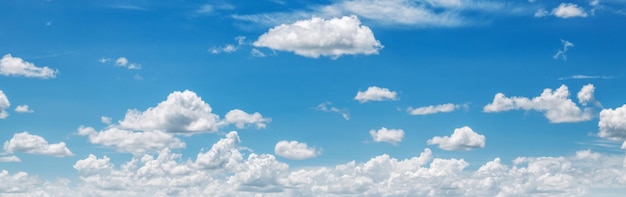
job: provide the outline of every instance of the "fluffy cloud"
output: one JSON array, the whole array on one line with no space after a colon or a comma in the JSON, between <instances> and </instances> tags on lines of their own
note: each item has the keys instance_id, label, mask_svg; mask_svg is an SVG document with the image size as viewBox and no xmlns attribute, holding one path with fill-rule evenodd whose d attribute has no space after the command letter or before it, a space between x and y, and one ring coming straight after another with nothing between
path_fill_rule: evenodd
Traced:
<instances>
[{"instance_id":1,"label":"fluffy cloud","mask_svg":"<svg viewBox=\"0 0 626 197\"><path fill-rule=\"evenodd\" d=\"M467 105L459 105L451 103L446 103L448 104L432 105L416 108L409 107L407 110L409 114L414 115L425 115L439 113L444 113L451 112L462 107L470 107Z\"/></svg>"},{"instance_id":2,"label":"fluffy cloud","mask_svg":"<svg viewBox=\"0 0 626 197\"><path fill-rule=\"evenodd\" d=\"M289 51L302 56L316 58L323 56L328 56L334 59L338 58L343 55L356 55L360 54L367 55L378 54L378 50L383 47L368 27L361 24L360 20L355 16L345 16L340 18L325 19L314 17L309 20L301 20L291 24L283 24L270 29L270 30L259 37L260 38L252 44L257 47L266 47L274 50Z\"/></svg>"},{"instance_id":3,"label":"fluffy cloud","mask_svg":"<svg viewBox=\"0 0 626 197\"><path fill-rule=\"evenodd\" d=\"M21 159L14 155L10 155L12 156L0 156L0 163L5 162L21 162Z\"/></svg>"},{"instance_id":4,"label":"fluffy cloud","mask_svg":"<svg viewBox=\"0 0 626 197\"><path fill-rule=\"evenodd\" d=\"M386 142L395 145L397 145L397 143L401 142L403 138L405 133L402 129L388 129L384 127L380 128L382 129L377 130L377 131L373 129L369 131L370 134L372 138L375 142Z\"/></svg>"},{"instance_id":5,"label":"fluffy cloud","mask_svg":"<svg viewBox=\"0 0 626 197\"><path fill-rule=\"evenodd\" d=\"M58 70L54 70L48 67L36 67L33 63L24 61L23 59L18 57L14 57L10 54L5 54L0 61L0 75L11 76L19 76L39 78L45 79L52 78L56 77Z\"/></svg>"},{"instance_id":6,"label":"fluffy cloud","mask_svg":"<svg viewBox=\"0 0 626 197\"><path fill-rule=\"evenodd\" d=\"M557 17L561 18L582 17L587 17L587 13L582 8L575 4L571 3L561 3L560 5L552 10L552 14Z\"/></svg>"},{"instance_id":7,"label":"fluffy cloud","mask_svg":"<svg viewBox=\"0 0 626 197\"><path fill-rule=\"evenodd\" d=\"M593 108L588 108L580 109L570 98L569 100L570 93L567 86L562 85L554 91L546 87L540 96L531 99L524 97L507 97L502 93L497 93L494 97L493 102L483 107L483 111L489 113L523 109L527 111L532 110L543 112L546 118L553 123L576 122L591 120L594 117ZM594 88L592 84L588 84L581 90L582 94L580 95L588 96L589 98L593 98L592 94Z\"/></svg>"},{"instance_id":8,"label":"fluffy cloud","mask_svg":"<svg viewBox=\"0 0 626 197\"><path fill-rule=\"evenodd\" d=\"M13 138L8 141L4 142L3 148L6 153L22 152L32 154L47 155L51 156L60 157L72 156L73 154L66 146L64 142L53 144L49 144L43 137L36 135L29 134L28 132L23 132L19 133L14 133Z\"/></svg>"},{"instance_id":9,"label":"fluffy cloud","mask_svg":"<svg viewBox=\"0 0 626 197\"><path fill-rule=\"evenodd\" d=\"M442 137L436 136L426 142L430 145L434 145L437 144L441 149L448 150L465 150L465 151L474 149L479 148L483 148L485 145L485 136L476 133L469 127L465 126L465 127L455 129L451 136L444 136Z\"/></svg>"},{"instance_id":10,"label":"fluffy cloud","mask_svg":"<svg viewBox=\"0 0 626 197\"><path fill-rule=\"evenodd\" d=\"M28 105L18 105L15 109L16 112L21 113L32 113L33 111L34 110L30 109Z\"/></svg>"},{"instance_id":11,"label":"fluffy cloud","mask_svg":"<svg viewBox=\"0 0 626 197\"><path fill-rule=\"evenodd\" d=\"M376 101L393 100L397 100L397 92L393 91L391 91L387 88L382 88L375 86L371 86L365 91L358 91L356 96L353 98L356 100L360 102L360 103L364 103L370 101Z\"/></svg>"},{"instance_id":12,"label":"fluffy cloud","mask_svg":"<svg viewBox=\"0 0 626 197\"><path fill-rule=\"evenodd\" d=\"M321 111L328 112L332 112L337 113L342 115L342 116L345 120L349 120L350 118L350 114L349 116L348 110L344 109L339 109L331 105L334 105L330 102L325 102L320 104L314 109Z\"/></svg>"},{"instance_id":13,"label":"fluffy cloud","mask_svg":"<svg viewBox=\"0 0 626 197\"><path fill-rule=\"evenodd\" d=\"M224 123L227 124L234 124L237 128L241 129L250 124L255 126L260 129L266 127L266 123L270 122L271 120L267 118L263 118L263 117L260 113L256 112L252 114L249 114L242 110L238 109L236 109L229 111L225 116Z\"/></svg>"},{"instance_id":14,"label":"fluffy cloud","mask_svg":"<svg viewBox=\"0 0 626 197\"><path fill-rule=\"evenodd\" d=\"M4 119L8 117L9 115L6 109L10 107L10 103L7 97L1 89L0 91L0 119Z\"/></svg>"},{"instance_id":15,"label":"fluffy cloud","mask_svg":"<svg viewBox=\"0 0 626 197\"><path fill-rule=\"evenodd\" d=\"M600 112L598 125L599 129L598 136L614 140L626 140L626 104L622 106L614 109L604 109Z\"/></svg>"},{"instance_id":16,"label":"fluffy cloud","mask_svg":"<svg viewBox=\"0 0 626 197\"><path fill-rule=\"evenodd\" d=\"M321 150L318 150L314 147L308 147L307 143L303 143L296 141L283 141L278 142L275 147L274 151L276 155L289 159L298 160L313 158L321 154Z\"/></svg>"},{"instance_id":17,"label":"fluffy cloud","mask_svg":"<svg viewBox=\"0 0 626 197\"><path fill-rule=\"evenodd\" d=\"M242 154L238 150L240 142L241 142L237 132L231 132L226 135L226 137L220 140L211 147L211 149L206 152L202 153L198 153L195 163L197 166L203 169L236 169L238 164L243 158Z\"/></svg>"},{"instance_id":18,"label":"fluffy cloud","mask_svg":"<svg viewBox=\"0 0 626 197\"><path fill-rule=\"evenodd\" d=\"M555 59L558 59L560 56L563 60L567 60L566 52L567 52L569 48L574 46L574 44L566 40L562 40L561 38L561 42L563 46L563 48L558 50L556 54L552 57Z\"/></svg>"},{"instance_id":19,"label":"fluffy cloud","mask_svg":"<svg viewBox=\"0 0 626 197\"><path fill-rule=\"evenodd\" d=\"M581 105L586 106L590 104L594 104L599 106L601 104L597 101L596 101L594 96L595 88L593 85L589 84L584 86L583 87L579 92L578 91L577 97Z\"/></svg>"},{"instance_id":20,"label":"fluffy cloud","mask_svg":"<svg viewBox=\"0 0 626 197\"><path fill-rule=\"evenodd\" d=\"M179 149L185 147L185 143L171 134L157 130L151 131L137 132L111 127L99 132L91 127L85 127L81 126L78 130L78 135L88 136L91 143L111 147L115 147L117 151L138 154L156 152L165 148Z\"/></svg>"},{"instance_id":21,"label":"fluffy cloud","mask_svg":"<svg viewBox=\"0 0 626 197\"><path fill-rule=\"evenodd\" d=\"M120 57L116 59L115 64L117 66L124 67L131 70L136 70L141 69L141 65L136 63L129 63L128 59L125 57Z\"/></svg>"}]
</instances>

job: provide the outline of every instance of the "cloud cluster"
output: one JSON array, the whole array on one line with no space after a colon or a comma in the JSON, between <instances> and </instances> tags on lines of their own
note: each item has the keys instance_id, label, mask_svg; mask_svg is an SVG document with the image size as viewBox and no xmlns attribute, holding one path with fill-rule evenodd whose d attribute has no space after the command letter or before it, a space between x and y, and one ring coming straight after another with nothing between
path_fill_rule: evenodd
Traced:
<instances>
[{"instance_id":1,"label":"cloud cluster","mask_svg":"<svg viewBox=\"0 0 626 197\"><path fill-rule=\"evenodd\" d=\"M412 115L424 115L440 113L445 113L452 112L463 107L464 108L469 108L468 104L464 105L460 105L451 103L447 103L445 104L435 105L431 105L422 107L414 108L411 107L407 108L408 113Z\"/></svg>"},{"instance_id":2,"label":"cloud cluster","mask_svg":"<svg viewBox=\"0 0 626 197\"><path fill-rule=\"evenodd\" d=\"M538 96L531 99L524 97L507 97L502 93L497 93L494 97L493 102L483 107L483 111L488 113L499 112L514 110L532 110L542 112L549 121L553 123L578 122L590 120L594 117L593 109L590 106L582 109L578 106L569 98L570 94L567 86L561 85L558 89L554 90L547 88ZM594 86L589 84L584 86L578 94L580 103L583 104L596 101L584 100L593 98Z\"/></svg>"},{"instance_id":3,"label":"cloud cluster","mask_svg":"<svg viewBox=\"0 0 626 197\"><path fill-rule=\"evenodd\" d=\"M371 101L377 101L394 100L398 100L397 96L397 92L393 91L391 91L387 88L382 88L375 86L371 86L365 91L358 91L356 96L353 98L361 103L363 103Z\"/></svg>"},{"instance_id":4,"label":"cloud cluster","mask_svg":"<svg viewBox=\"0 0 626 197\"><path fill-rule=\"evenodd\" d=\"M308 20L301 20L291 24L283 24L270 29L270 30L259 37L253 44L256 47L266 47L274 50L295 52L295 54L307 57L316 58L323 56L327 56L336 59L344 55L357 55L361 54L366 55L378 54L378 51L383 47L380 43L374 36L373 32L366 26L362 25L359 19L355 16L346 16L339 18L326 19L314 17Z\"/></svg>"},{"instance_id":5,"label":"cloud cluster","mask_svg":"<svg viewBox=\"0 0 626 197\"><path fill-rule=\"evenodd\" d=\"M369 132L374 142L384 142L389 143L395 145L397 145L397 143L401 142L405 134L403 130L401 129L388 129L384 127L380 128L382 129L376 130L373 129L369 131Z\"/></svg>"},{"instance_id":6,"label":"cloud cluster","mask_svg":"<svg viewBox=\"0 0 626 197\"><path fill-rule=\"evenodd\" d=\"M296 141L287 141L283 140L278 142L275 146L275 154L282 157L289 159L296 160L300 160L312 158L316 157L321 154L321 150L319 150L314 147L310 147L305 143L300 142Z\"/></svg>"},{"instance_id":7,"label":"cloud cluster","mask_svg":"<svg viewBox=\"0 0 626 197\"><path fill-rule=\"evenodd\" d=\"M7 141L5 141L3 146L4 152L11 154L13 153L20 152L31 154L44 155L59 157L63 157L72 156L73 154L66 146L64 142L54 144L50 144L42 137L37 135L33 135L27 132L23 132L19 133L15 133L11 139Z\"/></svg>"},{"instance_id":8,"label":"cloud cluster","mask_svg":"<svg viewBox=\"0 0 626 197\"><path fill-rule=\"evenodd\" d=\"M455 129L451 136L442 136L444 137L437 136L430 139L426 142L430 145L438 145L440 149L447 150L462 150L466 151L478 148L483 148L485 145L486 136L475 133L470 127L466 126L464 127Z\"/></svg>"},{"instance_id":9,"label":"cloud cluster","mask_svg":"<svg viewBox=\"0 0 626 197\"><path fill-rule=\"evenodd\" d=\"M5 54L0 60L0 75L9 76L18 76L38 78L47 79L51 78L55 78L59 71L52 69L48 67L37 67L34 63L24 61L23 59L18 57L14 57L10 54Z\"/></svg>"}]
</instances>

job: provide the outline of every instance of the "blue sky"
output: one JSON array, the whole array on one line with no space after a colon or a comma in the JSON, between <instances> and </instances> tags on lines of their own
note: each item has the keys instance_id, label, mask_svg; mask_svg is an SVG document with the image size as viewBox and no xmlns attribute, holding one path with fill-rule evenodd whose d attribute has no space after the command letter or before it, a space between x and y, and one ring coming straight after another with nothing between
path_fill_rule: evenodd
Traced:
<instances>
[{"instance_id":1,"label":"blue sky","mask_svg":"<svg viewBox=\"0 0 626 197\"><path fill-rule=\"evenodd\" d=\"M0 183L0 196L402 196L620 196L626 189L626 106L624 54L626 1L616 0L565 1L415 0L259 1L140 1L130 0L65 2L49 0L45 1L1 1L0 19L0 134Z\"/></svg>"}]
</instances>

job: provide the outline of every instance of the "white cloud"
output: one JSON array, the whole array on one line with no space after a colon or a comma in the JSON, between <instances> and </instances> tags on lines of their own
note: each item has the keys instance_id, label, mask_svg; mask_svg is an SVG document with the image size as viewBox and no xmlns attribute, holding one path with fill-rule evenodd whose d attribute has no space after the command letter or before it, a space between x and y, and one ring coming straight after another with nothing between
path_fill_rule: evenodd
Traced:
<instances>
[{"instance_id":1,"label":"white cloud","mask_svg":"<svg viewBox=\"0 0 626 197\"><path fill-rule=\"evenodd\" d=\"M289 159L296 160L302 160L316 157L321 154L321 150L319 150L314 147L308 147L307 143L303 143L296 141L287 141L283 140L278 142L275 146L274 151L276 155Z\"/></svg>"},{"instance_id":2,"label":"white cloud","mask_svg":"<svg viewBox=\"0 0 626 197\"><path fill-rule=\"evenodd\" d=\"M333 18L328 20L316 17L306 20L301 20L291 24L283 24L270 29L270 30L259 37L253 44L256 47L266 47L274 50L295 52L295 54L307 57L316 58L323 56L327 56L336 59L343 55L357 55L361 54L366 55L378 54L378 51L383 48L379 41L375 38L373 32L366 26L362 25L359 19L355 16L346 16L339 18Z\"/></svg>"},{"instance_id":3,"label":"white cloud","mask_svg":"<svg viewBox=\"0 0 626 197\"><path fill-rule=\"evenodd\" d=\"M0 163L6 162L4 163L11 162L21 162L21 159L14 155L10 155L12 156L0 156Z\"/></svg>"},{"instance_id":4,"label":"white cloud","mask_svg":"<svg viewBox=\"0 0 626 197\"><path fill-rule=\"evenodd\" d=\"M16 112L21 113L30 113L35 112L31 109L30 109L28 105L18 105L15 109Z\"/></svg>"},{"instance_id":5,"label":"white cloud","mask_svg":"<svg viewBox=\"0 0 626 197\"><path fill-rule=\"evenodd\" d=\"M328 112L332 112L337 113L342 115L342 116L345 120L349 120L350 118L350 114L349 116L348 110L344 109L339 109L333 106L334 105L330 102L325 102L320 104L314 109L321 111Z\"/></svg>"},{"instance_id":6,"label":"white cloud","mask_svg":"<svg viewBox=\"0 0 626 197\"><path fill-rule=\"evenodd\" d=\"M130 70L137 70L141 69L141 65L136 63L130 63L126 57L120 57L116 59L115 64L115 65L120 67L124 67ZM102 61L100 62L104 63L107 61Z\"/></svg>"},{"instance_id":7,"label":"white cloud","mask_svg":"<svg viewBox=\"0 0 626 197\"><path fill-rule=\"evenodd\" d=\"M36 67L34 63L24 61L23 59L18 57L14 57L10 54L5 54L0 61L0 75L11 76L20 76L29 77L40 78L44 79L55 78L59 71L58 70L54 70L48 67Z\"/></svg>"},{"instance_id":8,"label":"white cloud","mask_svg":"<svg viewBox=\"0 0 626 197\"><path fill-rule=\"evenodd\" d=\"M462 107L468 108L470 106L466 105L461 105L450 103L445 103L447 104L433 105L432 105L416 108L409 107L407 110L409 114L414 115L424 115L440 113L444 113L453 112L453 111Z\"/></svg>"},{"instance_id":9,"label":"white cloud","mask_svg":"<svg viewBox=\"0 0 626 197\"><path fill-rule=\"evenodd\" d=\"M604 109L600 112L598 125L599 129L598 136L606 138L613 140L626 140L626 104L622 106L614 109Z\"/></svg>"},{"instance_id":10,"label":"white cloud","mask_svg":"<svg viewBox=\"0 0 626 197\"><path fill-rule=\"evenodd\" d=\"M382 129L377 130L377 131L373 129L369 131L370 134L374 142L384 142L389 143L395 145L397 145L397 143L401 142L403 138L405 133L402 129L388 129L384 127L380 128Z\"/></svg>"},{"instance_id":11,"label":"white cloud","mask_svg":"<svg viewBox=\"0 0 626 197\"><path fill-rule=\"evenodd\" d=\"M203 169L236 169L238 164L243 158L242 154L238 150L240 142L241 142L237 132L234 131L227 134L225 138L221 139L211 147L211 149L203 153L202 152L198 153L196 158L195 165Z\"/></svg>"},{"instance_id":12,"label":"white cloud","mask_svg":"<svg viewBox=\"0 0 626 197\"><path fill-rule=\"evenodd\" d=\"M231 176L227 182L237 187L237 189L241 191L260 192L268 193L271 192L281 192L283 189L279 179L288 172L288 165L277 161L273 155L265 154L259 155L252 153L242 165L243 169Z\"/></svg>"},{"instance_id":13,"label":"white cloud","mask_svg":"<svg viewBox=\"0 0 626 197\"><path fill-rule=\"evenodd\" d=\"M78 130L78 135L88 136L90 142L94 144L98 144L109 147L115 147L117 151L138 154L158 152L164 148L178 149L185 148L186 144L171 134L157 130L153 131L135 132L127 130L111 127L99 132L92 128L81 126Z\"/></svg>"},{"instance_id":14,"label":"white cloud","mask_svg":"<svg viewBox=\"0 0 626 197\"><path fill-rule=\"evenodd\" d=\"M237 44L227 44L222 47L211 47L213 48L209 49L209 52L213 54L228 53L232 53L237 51L241 46L246 45L246 41L245 43L246 37L244 36L239 36L235 37L235 41L237 41Z\"/></svg>"},{"instance_id":15,"label":"white cloud","mask_svg":"<svg viewBox=\"0 0 626 197\"><path fill-rule=\"evenodd\" d=\"M6 95L1 89L0 91L0 119L4 119L8 117L9 115L6 109L10 107L10 103Z\"/></svg>"},{"instance_id":16,"label":"white cloud","mask_svg":"<svg viewBox=\"0 0 626 197\"><path fill-rule=\"evenodd\" d=\"M562 42L563 48L556 51L558 52L553 56L554 59L558 59L560 56L563 60L567 60L566 52L567 52L569 48L574 46L574 44L566 40L561 39L561 44Z\"/></svg>"},{"instance_id":17,"label":"white cloud","mask_svg":"<svg viewBox=\"0 0 626 197\"><path fill-rule=\"evenodd\" d=\"M19 133L15 133L10 141L5 141L3 147L5 152L10 153L18 152L22 152L31 154L46 155L60 157L73 156L73 154L66 146L64 142L53 144L49 144L43 137L36 135L29 134L28 132L23 132Z\"/></svg>"},{"instance_id":18,"label":"white cloud","mask_svg":"<svg viewBox=\"0 0 626 197\"><path fill-rule=\"evenodd\" d=\"M534 15L534 17L539 18L544 17L549 15L549 12L544 9L540 9L536 11Z\"/></svg>"},{"instance_id":19,"label":"white cloud","mask_svg":"<svg viewBox=\"0 0 626 197\"><path fill-rule=\"evenodd\" d=\"M608 76L586 75L572 75L574 76L564 77L560 77L559 80L576 79L609 79L616 78L612 76Z\"/></svg>"},{"instance_id":20,"label":"white cloud","mask_svg":"<svg viewBox=\"0 0 626 197\"><path fill-rule=\"evenodd\" d=\"M478 148L483 148L485 145L485 136L475 133L470 127L466 126L464 127L455 129L451 136L442 136L444 137L437 136L430 139L426 142L430 145L438 145L440 149L447 150L462 150L466 151Z\"/></svg>"},{"instance_id":21,"label":"white cloud","mask_svg":"<svg viewBox=\"0 0 626 197\"><path fill-rule=\"evenodd\" d=\"M101 122L108 125L113 123L112 122L112 121L111 117L101 116Z\"/></svg>"},{"instance_id":22,"label":"white cloud","mask_svg":"<svg viewBox=\"0 0 626 197\"><path fill-rule=\"evenodd\" d=\"M365 91L358 91L356 96L353 98L356 100L360 102L360 103L364 103L370 101L376 101L393 100L397 100L397 92L393 91L391 91L387 88L382 88L375 86L371 86Z\"/></svg>"},{"instance_id":23,"label":"white cloud","mask_svg":"<svg viewBox=\"0 0 626 197\"><path fill-rule=\"evenodd\" d=\"M532 110L543 112L545 117L552 123L577 122L586 121L591 119L594 117L593 108L585 108L581 110L571 99L569 99L570 94L567 86L561 85L558 89L554 90L547 88L543 91L541 95L531 99L524 97L507 97L502 93L497 93L494 97L493 102L487 105L483 109L483 111L489 113L523 109L527 111ZM590 83L586 88L594 87Z\"/></svg>"},{"instance_id":24,"label":"white cloud","mask_svg":"<svg viewBox=\"0 0 626 197\"><path fill-rule=\"evenodd\" d=\"M229 111L225 116L224 122L227 124L235 124L235 125L238 129L242 129L243 128L247 125L254 125L259 129L264 128L266 127L266 123L268 123L272 120L268 118L264 118L260 113L256 112L252 114L249 114L242 110L238 109L234 109L234 110Z\"/></svg>"},{"instance_id":25,"label":"white cloud","mask_svg":"<svg viewBox=\"0 0 626 197\"><path fill-rule=\"evenodd\" d=\"M251 50L250 54L255 57L266 57L266 54L255 48Z\"/></svg>"},{"instance_id":26,"label":"white cloud","mask_svg":"<svg viewBox=\"0 0 626 197\"><path fill-rule=\"evenodd\" d=\"M577 96L579 103L583 105L583 106L587 106L589 104L594 104L599 106L600 105L598 101L596 101L594 95L595 88L592 84L588 84L584 86L583 87L578 93Z\"/></svg>"},{"instance_id":27,"label":"white cloud","mask_svg":"<svg viewBox=\"0 0 626 197\"><path fill-rule=\"evenodd\" d=\"M552 14L557 17L561 18L582 17L587 17L587 13L583 10L583 8L578 6L578 5L571 3L561 3L560 5L552 10Z\"/></svg>"}]
</instances>

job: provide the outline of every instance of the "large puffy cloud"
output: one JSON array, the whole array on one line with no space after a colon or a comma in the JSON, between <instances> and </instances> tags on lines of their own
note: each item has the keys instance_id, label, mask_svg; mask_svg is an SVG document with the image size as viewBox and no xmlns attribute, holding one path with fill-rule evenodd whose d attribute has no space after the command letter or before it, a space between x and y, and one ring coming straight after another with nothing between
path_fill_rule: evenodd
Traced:
<instances>
[{"instance_id":1,"label":"large puffy cloud","mask_svg":"<svg viewBox=\"0 0 626 197\"><path fill-rule=\"evenodd\" d=\"M483 148L485 145L485 136L476 133L469 127L465 126L465 127L455 129L451 136L442 136L444 137L436 136L426 142L430 145L434 145L437 144L441 149L448 150L469 150L479 148Z\"/></svg>"},{"instance_id":2,"label":"large puffy cloud","mask_svg":"<svg viewBox=\"0 0 626 197\"><path fill-rule=\"evenodd\" d=\"M14 57L10 54L5 54L0 61L0 75L11 76L19 76L39 78L47 79L56 77L58 70L54 70L48 67L36 67L33 63L24 61L23 59L18 57Z\"/></svg>"},{"instance_id":3,"label":"large puffy cloud","mask_svg":"<svg viewBox=\"0 0 626 197\"><path fill-rule=\"evenodd\" d=\"M384 127L380 128L382 129L376 130L373 129L369 131L369 132L374 142L384 142L389 143L395 145L397 145L397 143L401 142L403 138L405 133L402 129L388 129Z\"/></svg>"},{"instance_id":4,"label":"large puffy cloud","mask_svg":"<svg viewBox=\"0 0 626 197\"><path fill-rule=\"evenodd\" d=\"M10 107L10 103L7 97L1 89L0 91L0 119L4 119L8 117L9 115L6 109Z\"/></svg>"},{"instance_id":5,"label":"large puffy cloud","mask_svg":"<svg viewBox=\"0 0 626 197\"><path fill-rule=\"evenodd\" d=\"M598 136L614 140L626 140L626 104L622 106L614 109L603 109L600 113L599 121L598 123L599 131Z\"/></svg>"},{"instance_id":6,"label":"large puffy cloud","mask_svg":"<svg viewBox=\"0 0 626 197\"><path fill-rule=\"evenodd\" d=\"M365 91L358 91L356 96L353 98L361 103L372 101L374 101L395 100L397 100L397 92L393 91L391 91L387 88L382 88L375 86L371 86Z\"/></svg>"},{"instance_id":7,"label":"large puffy cloud","mask_svg":"<svg viewBox=\"0 0 626 197\"><path fill-rule=\"evenodd\" d=\"M483 107L483 111L489 113L523 109L527 111L532 110L543 112L546 118L553 123L576 122L591 120L594 117L593 108L580 108L569 98L570 94L567 86L561 85L558 89L554 90L547 88L538 96L531 99L524 97L507 97L502 93L497 93L494 97L493 102ZM587 98L593 98L593 92L594 88L592 84L588 84L582 88L579 99L582 104L586 104L588 102Z\"/></svg>"},{"instance_id":8,"label":"large puffy cloud","mask_svg":"<svg viewBox=\"0 0 626 197\"><path fill-rule=\"evenodd\" d=\"M12 138L4 143L3 147L5 152L9 153L22 152L32 154L47 155L51 156L60 157L72 156L73 154L66 146L64 142L54 144L50 144L42 137L37 135L33 135L27 132L23 132L19 133L15 133Z\"/></svg>"},{"instance_id":9,"label":"large puffy cloud","mask_svg":"<svg viewBox=\"0 0 626 197\"><path fill-rule=\"evenodd\" d=\"M283 24L270 29L270 30L259 37L260 38L252 44L257 47L267 47L274 50L289 51L302 56L316 58L323 56L328 56L335 59L343 55L356 55L360 54L367 55L378 54L379 49L383 47L380 43L374 36L373 32L366 26L362 25L357 16L346 16L339 18L325 19L314 17L309 20L304 20L298 21L292 24Z\"/></svg>"},{"instance_id":10,"label":"large puffy cloud","mask_svg":"<svg viewBox=\"0 0 626 197\"><path fill-rule=\"evenodd\" d=\"M117 151L138 154L156 152L165 148L178 149L183 148L187 145L179 139L173 136L172 134L163 132L158 130L151 131L137 132L112 127L98 132L94 128L81 126L78 130L78 135L88 136L90 143L111 147L115 147Z\"/></svg>"},{"instance_id":11,"label":"large puffy cloud","mask_svg":"<svg viewBox=\"0 0 626 197\"><path fill-rule=\"evenodd\" d=\"M310 147L305 143L300 142L296 141L287 141L283 140L278 142L275 146L275 154L282 157L295 160L301 160L306 159L313 158L321 154L321 150L318 150L314 147Z\"/></svg>"}]
</instances>

